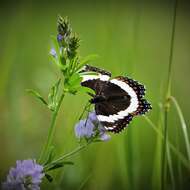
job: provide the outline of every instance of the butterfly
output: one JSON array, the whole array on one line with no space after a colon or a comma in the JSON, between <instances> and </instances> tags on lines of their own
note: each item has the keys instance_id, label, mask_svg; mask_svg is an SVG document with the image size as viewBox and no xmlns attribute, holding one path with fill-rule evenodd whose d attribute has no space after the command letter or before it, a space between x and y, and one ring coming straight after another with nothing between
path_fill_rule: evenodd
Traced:
<instances>
[{"instance_id":1,"label":"butterfly","mask_svg":"<svg viewBox=\"0 0 190 190\"><path fill-rule=\"evenodd\" d=\"M92 72L95 74L83 75L82 74L83 78L81 84L82 86L87 87L93 90L96 93L94 94L89 93L92 98L90 99L90 103L95 105L95 110L97 117L100 122L105 128L106 130L111 132L118 133L124 129L130 122L134 116L146 114L144 113L148 112L152 108L150 103L144 98L145 92L145 86L134 80L128 77L120 76L115 77L111 79L111 73L102 69L88 65L86 65L81 72Z\"/></svg>"}]
</instances>

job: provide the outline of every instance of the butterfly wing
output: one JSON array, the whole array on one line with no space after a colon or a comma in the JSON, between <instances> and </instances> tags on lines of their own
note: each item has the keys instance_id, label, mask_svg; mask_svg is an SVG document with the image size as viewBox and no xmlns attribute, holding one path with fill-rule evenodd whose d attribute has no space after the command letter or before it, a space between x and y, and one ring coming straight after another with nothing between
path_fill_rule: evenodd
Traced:
<instances>
[{"instance_id":1,"label":"butterfly wing","mask_svg":"<svg viewBox=\"0 0 190 190\"><path fill-rule=\"evenodd\" d=\"M109 81L101 93L103 96L107 97L105 102L96 103L95 108L97 116L100 121L105 127L107 130L118 133L119 132L126 127L135 115L140 115L146 113L150 108L151 110L151 106L143 97L145 94L145 87L137 82L133 80L126 77L119 76Z\"/></svg>"},{"instance_id":2,"label":"butterfly wing","mask_svg":"<svg viewBox=\"0 0 190 190\"><path fill-rule=\"evenodd\" d=\"M124 88L126 84L132 93L132 90L134 93L130 95L133 96L134 101L136 98L138 102L138 104L137 109L131 113L133 116L138 115L142 115L149 111L151 108L152 110L151 104L145 99L144 98L146 90L144 85L143 85L136 81L132 79L127 77L120 76L115 78L115 79L121 83L122 83L122 88ZM127 89L126 91L128 91Z\"/></svg>"},{"instance_id":3,"label":"butterfly wing","mask_svg":"<svg viewBox=\"0 0 190 190\"><path fill-rule=\"evenodd\" d=\"M108 75L104 72L100 71L97 75L85 75L81 84L83 86L90 88L95 91L95 94L104 97L106 101L95 103L95 109L97 116L99 120L105 127L109 131L117 133L119 132L127 126L134 116L139 115L145 114L151 107L147 100L143 98L145 94L145 87L141 84L134 80L127 77L120 76L110 79L110 75ZM94 69L94 67L92 68L87 67L88 71Z\"/></svg>"},{"instance_id":4,"label":"butterfly wing","mask_svg":"<svg viewBox=\"0 0 190 190\"><path fill-rule=\"evenodd\" d=\"M128 103L125 102L127 101L121 100L119 101L113 101L111 102L107 101L100 103L95 104L95 109L97 116L98 119L107 130L113 132L119 132L124 128L125 128L128 123L132 120L132 115L130 114L125 115L119 114L118 113L120 112L119 107L121 108L121 106L124 108L126 108Z\"/></svg>"}]
</instances>

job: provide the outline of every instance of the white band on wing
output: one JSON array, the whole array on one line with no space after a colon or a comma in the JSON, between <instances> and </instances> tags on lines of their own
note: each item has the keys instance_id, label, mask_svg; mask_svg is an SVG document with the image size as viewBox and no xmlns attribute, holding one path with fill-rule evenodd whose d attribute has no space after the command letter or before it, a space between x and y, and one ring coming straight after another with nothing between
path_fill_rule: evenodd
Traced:
<instances>
[{"instance_id":1,"label":"white band on wing","mask_svg":"<svg viewBox=\"0 0 190 190\"><path fill-rule=\"evenodd\" d=\"M97 115L97 119L98 117L99 121L104 122L109 122L113 123L118 120L121 119L122 119L131 113L136 111L138 107L138 98L134 90L126 83L117 79L114 79L110 80L110 82L118 86L128 93L128 94L131 98L130 100L130 104L128 108L124 110L119 112L116 114L107 116L103 115Z\"/></svg>"},{"instance_id":2,"label":"white band on wing","mask_svg":"<svg viewBox=\"0 0 190 190\"><path fill-rule=\"evenodd\" d=\"M105 129L110 130L114 129L116 126L109 127L105 126L104 125Z\"/></svg>"},{"instance_id":3,"label":"white band on wing","mask_svg":"<svg viewBox=\"0 0 190 190\"><path fill-rule=\"evenodd\" d=\"M97 75L84 75L82 76L83 78L82 82L90 80L99 79L102 81L108 81L110 78L110 76L106 75L99 74Z\"/></svg>"},{"instance_id":4,"label":"white band on wing","mask_svg":"<svg viewBox=\"0 0 190 190\"><path fill-rule=\"evenodd\" d=\"M98 120L102 122L111 122L112 123L118 120L119 119L123 119L126 115L125 114L123 115L121 114L123 113L119 114L120 112L124 112L126 110L122 111L121 111L116 114L107 116L101 115L97 115Z\"/></svg>"}]
</instances>

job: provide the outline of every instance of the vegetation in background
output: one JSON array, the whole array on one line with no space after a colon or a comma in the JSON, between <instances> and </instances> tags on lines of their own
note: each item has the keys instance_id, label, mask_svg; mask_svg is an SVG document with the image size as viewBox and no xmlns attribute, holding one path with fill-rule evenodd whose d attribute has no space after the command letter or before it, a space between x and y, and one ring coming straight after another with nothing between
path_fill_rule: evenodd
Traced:
<instances>
[{"instance_id":1,"label":"vegetation in background","mask_svg":"<svg viewBox=\"0 0 190 190\"><path fill-rule=\"evenodd\" d=\"M123 5L110 4L110 8L103 4L88 8L82 5L80 11L77 6L71 9L71 5L64 5L66 14L71 16L74 25L83 37L81 52L85 54L94 51L101 55L101 59L96 64L109 69L115 74L122 73L134 76L147 85L149 98L153 104L154 111L143 122L142 118L136 119L133 124L122 134L113 137L111 142L101 144L98 149L94 145L79 157L74 157L75 165L63 168L63 173L59 171L51 174L59 184L60 188L71 189L116 189L137 189L141 188L152 189L161 189L161 184L166 189L183 189L188 188L189 182L190 149L188 128L189 118L188 102L182 102L188 99L188 64L184 65L189 59L189 48L185 45L188 40L188 21L182 18L189 16L186 12L181 12L183 5L180 1L177 8L176 26L175 35L171 33L174 15L173 10L174 4L166 4L171 9L167 9L164 5L156 8L152 6L127 3ZM44 114L44 108L40 107L23 93L25 88L29 86L35 86L40 89L43 94L55 80L52 72L46 69L46 47L48 43L41 43L47 41L53 19L57 11L62 12L61 8L49 8L49 15L38 12L35 16L32 12L34 8L27 5L24 10L22 6L17 5L19 11L14 13L14 19L10 16L8 24L2 21L1 35L9 37L3 40L1 62L2 72L0 84L2 97L1 104L3 109L1 133L3 145L0 150L5 153L1 157L2 169L1 176L3 180L8 167L13 164L15 159L23 159L30 155L37 158L35 151L40 151L40 146L49 125L49 113ZM58 146L57 155L64 151L66 153L75 146L73 130L75 113L81 113L81 104L86 104L80 99L80 92L77 98L65 96L64 109L60 113L57 122L57 130L54 141ZM165 116L164 110L165 100L163 105L159 106L164 89L164 83L168 65L168 57L173 51L172 66L174 72L172 80L172 92L166 99L170 104L170 110L167 121L167 134L163 132ZM54 98L49 97L48 107L53 110L56 105ZM55 189L56 184L52 182L50 186L48 182L44 184L44 188ZM30 23L24 34L19 26ZM162 161L162 152L166 153L165 165ZM171 46L171 37L176 40ZM47 84L41 83L47 79ZM32 42L36 48L32 49ZM86 20L88 14L90 20ZM19 25L15 30L15 24ZM28 148L23 149L28 144ZM73 113L70 112L73 107ZM59 75L57 84L59 83Z\"/></svg>"}]
</instances>

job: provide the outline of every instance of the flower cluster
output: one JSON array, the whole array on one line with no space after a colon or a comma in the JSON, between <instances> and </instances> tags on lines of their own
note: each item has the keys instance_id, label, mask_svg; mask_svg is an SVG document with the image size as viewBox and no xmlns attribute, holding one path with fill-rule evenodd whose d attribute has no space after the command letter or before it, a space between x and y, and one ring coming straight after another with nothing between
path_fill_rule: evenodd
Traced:
<instances>
[{"instance_id":1,"label":"flower cluster","mask_svg":"<svg viewBox=\"0 0 190 190\"><path fill-rule=\"evenodd\" d=\"M2 184L2 189L7 190L39 190L40 188L40 186L39 186L45 174L43 172L43 166L40 165L35 162L37 161L33 160L29 159L29 160L18 161L16 162L16 166L15 168L11 168L7 177L7 181Z\"/></svg>"},{"instance_id":2,"label":"flower cluster","mask_svg":"<svg viewBox=\"0 0 190 190\"><path fill-rule=\"evenodd\" d=\"M78 91L82 89L80 83L82 80L82 74L84 74L80 72L84 65L89 61L90 61L89 57L87 58L82 58L78 55L77 51L79 47L79 43L80 41L76 34L72 32L72 27L71 29L70 24L67 18L63 18L59 16L58 18L57 27L57 36L56 38L52 38L53 46L50 51L50 56L52 63L54 63L61 71L64 77L64 81L63 81L65 89L65 92L68 92L72 94L76 94Z\"/></svg>"},{"instance_id":3,"label":"flower cluster","mask_svg":"<svg viewBox=\"0 0 190 190\"><path fill-rule=\"evenodd\" d=\"M67 18L63 19L64 18L60 17L58 19L58 29L57 40L59 44L61 52L63 56L63 57L61 58L66 59L62 61L66 61L67 57L70 61L71 60L76 56L78 47L79 47L79 39L76 34L73 34L69 23Z\"/></svg>"},{"instance_id":4,"label":"flower cluster","mask_svg":"<svg viewBox=\"0 0 190 190\"><path fill-rule=\"evenodd\" d=\"M94 112L90 112L87 119L81 120L75 126L75 133L76 137L80 139L84 138L88 141L91 140L95 140L108 141L111 137L106 132L106 130L101 124L97 118L96 113Z\"/></svg>"}]
</instances>

